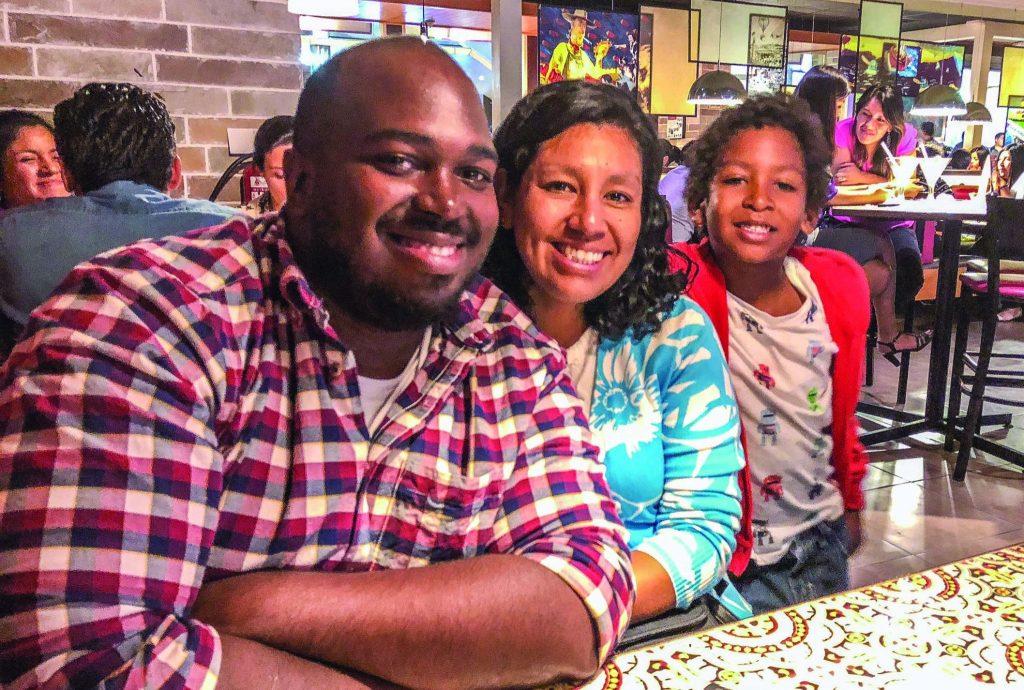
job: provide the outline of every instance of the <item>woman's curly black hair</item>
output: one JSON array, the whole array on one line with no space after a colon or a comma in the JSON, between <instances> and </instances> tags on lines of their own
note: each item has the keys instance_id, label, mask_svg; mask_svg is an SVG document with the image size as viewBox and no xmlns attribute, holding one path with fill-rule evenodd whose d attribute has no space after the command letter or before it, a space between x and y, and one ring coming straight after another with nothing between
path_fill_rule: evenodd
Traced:
<instances>
[{"instance_id":1,"label":"woman's curly black hair","mask_svg":"<svg viewBox=\"0 0 1024 690\"><path fill-rule=\"evenodd\" d=\"M807 189L806 206L809 211L821 210L827 200L832 147L825 141L820 123L803 99L784 94L753 97L736 107L725 111L707 128L688 153L690 171L686 192L687 206L692 210L698 209L708 200L711 182L721 164L724 153L732 139L745 130L778 127L790 132L797 141L805 164Z\"/></svg>"},{"instance_id":2,"label":"woman's curly black hair","mask_svg":"<svg viewBox=\"0 0 1024 690\"><path fill-rule=\"evenodd\" d=\"M540 87L519 101L493 136L500 167L506 175L507 193L513 196L543 143L576 125L585 123L620 127L629 134L638 147L642 163L641 229L633 259L622 276L604 293L584 306L584 321L602 337L619 339L632 329L631 336L638 339L655 331L687 284L688 272L670 273L664 235L671 220L667 205L657 191L662 165L662 155L656 131L634 100L623 91L612 86L578 81L562 81ZM481 271L526 311L530 311L530 275L518 251L512 228L500 228Z\"/></svg>"}]
</instances>

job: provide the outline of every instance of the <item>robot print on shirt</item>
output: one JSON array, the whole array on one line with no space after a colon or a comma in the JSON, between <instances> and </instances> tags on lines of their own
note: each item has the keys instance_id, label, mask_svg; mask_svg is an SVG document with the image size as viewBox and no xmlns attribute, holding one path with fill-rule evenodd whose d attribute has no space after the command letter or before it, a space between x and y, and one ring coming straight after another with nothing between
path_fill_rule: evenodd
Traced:
<instances>
[{"instance_id":1,"label":"robot print on shirt","mask_svg":"<svg viewBox=\"0 0 1024 690\"><path fill-rule=\"evenodd\" d=\"M757 429L760 436L760 443L763 448L770 443L773 447L777 444L779 431L779 426L775 411L771 408L765 408L760 414L760 419L757 425Z\"/></svg>"},{"instance_id":2,"label":"robot print on shirt","mask_svg":"<svg viewBox=\"0 0 1024 690\"><path fill-rule=\"evenodd\" d=\"M820 393L817 387L812 387L807 393L806 397L808 404L810 413L819 413L824 409L819 401Z\"/></svg>"},{"instance_id":3,"label":"robot print on shirt","mask_svg":"<svg viewBox=\"0 0 1024 690\"><path fill-rule=\"evenodd\" d=\"M804 321L807 324L814 322L818 309L817 301L811 300L809 309Z\"/></svg>"},{"instance_id":4,"label":"robot print on shirt","mask_svg":"<svg viewBox=\"0 0 1024 690\"><path fill-rule=\"evenodd\" d=\"M818 356L820 356L825 350L824 344L816 340L811 340L808 345L806 354L808 363L813 364Z\"/></svg>"},{"instance_id":5,"label":"robot print on shirt","mask_svg":"<svg viewBox=\"0 0 1024 690\"><path fill-rule=\"evenodd\" d=\"M819 436L815 439L812 450L810 455L811 459L816 460L820 459L822 457L827 446L827 442L824 436Z\"/></svg>"},{"instance_id":6,"label":"robot print on shirt","mask_svg":"<svg viewBox=\"0 0 1024 690\"><path fill-rule=\"evenodd\" d=\"M760 492L762 497L766 502L779 499L784 496L783 481L781 475L773 474L765 477L761 484Z\"/></svg>"},{"instance_id":7,"label":"robot print on shirt","mask_svg":"<svg viewBox=\"0 0 1024 690\"><path fill-rule=\"evenodd\" d=\"M765 386L769 390L775 387L776 383L775 380L771 374L769 366L765 364L760 364L757 369L753 371L753 376L760 384Z\"/></svg>"},{"instance_id":8,"label":"robot print on shirt","mask_svg":"<svg viewBox=\"0 0 1024 690\"><path fill-rule=\"evenodd\" d=\"M757 546L763 546L766 544L773 544L775 541L768 527L768 520L753 519L752 522L754 526L754 537L757 541Z\"/></svg>"},{"instance_id":9,"label":"robot print on shirt","mask_svg":"<svg viewBox=\"0 0 1024 690\"><path fill-rule=\"evenodd\" d=\"M740 311L740 318L745 328L746 332L753 332L759 335L763 333L763 329L760 323L754 319L751 315L744 311Z\"/></svg>"}]
</instances>

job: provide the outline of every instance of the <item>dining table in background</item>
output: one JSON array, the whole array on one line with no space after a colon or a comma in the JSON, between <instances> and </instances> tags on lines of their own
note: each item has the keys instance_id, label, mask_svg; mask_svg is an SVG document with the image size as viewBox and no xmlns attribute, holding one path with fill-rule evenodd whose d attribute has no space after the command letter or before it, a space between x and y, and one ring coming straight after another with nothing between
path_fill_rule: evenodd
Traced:
<instances>
[{"instance_id":1,"label":"dining table in background","mask_svg":"<svg viewBox=\"0 0 1024 690\"><path fill-rule=\"evenodd\" d=\"M892 416L898 421L890 427L863 433L861 439L865 446L903 438L927 431L938 431L944 429L945 404L947 395L949 362L952 340L961 238L964 221L985 221L986 209L984 196L978 195L968 200L958 200L949 195L942 195L934 199L897 199L883 204L855 206L836 206L831 209L834 214L853 217L901 220L913 220L919 223L945 221L942 234L942 251L940 256L936 286L935 315L926 389L925 413L921 416L897 410Z\"/></svg>"},{"instance_id":2,"label":"dining table in background","mask_svg":"<svg viewBox=\"0 0 1024 690\"><path fill-rule=\"evenodd\" d=\"M861 588L614 656L596 677L579 687L585 690L741 690L768 689L783 690L896 689L907 688L935 690L1005 687L1024 683L1024 548L1022 544Z\"/></svg>"}]
</instances>

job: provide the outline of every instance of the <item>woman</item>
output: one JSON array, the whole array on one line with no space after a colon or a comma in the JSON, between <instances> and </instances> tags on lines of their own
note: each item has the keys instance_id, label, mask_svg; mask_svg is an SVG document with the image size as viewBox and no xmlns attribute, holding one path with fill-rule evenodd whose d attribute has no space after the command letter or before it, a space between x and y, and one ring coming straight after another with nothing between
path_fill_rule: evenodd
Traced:
<instances>
[{"instance_id":1,"label":"woman","mask_svg":"<svg viewBox=\"0 0 1024 690\"><path fill-rule=\"evenodd\" d=\"M18 110L0 111L0 154L2 161L0 168L0 213L18 207L36 203L47 198L69 196L63 177L52 128L45 120L31 113Z\"/></svg>"},{"instance_id":2,"label":"woman","mask_svg":"<svg viewBox=\"0 0 1024 690\"><path fill-rule=\"evenodd\" d=\"M967 169L971 171L981 171L989 154L989 149L984 146L978 146L970 150L970 161Z\"/></svg>"},{"instance_id":3,"label":"woman","mask_svg":"<svg viewBox=\"0 0 1024 690\"><path fill-rule=\"evenodd\" d=\"M722 621L735 616L748 616L749 609L732 589L716 600L702 596L731 586L723 578L733 553L742 510L737 476L743 467L736 407L723 354L704 312L687 297L681 297L687 275L670 273L664 249L668 212L656 191L662 159L655 132L632 98L611 86L565 80L539 88L518 102L494 136L500 165L496 180L501 228L482 270L533 318L538 328L567 349L568 371L579 392L604 458L609 483L629 532L637 583L634 621L689 607L700 597Z\"/></svg>"},{"instance_id":4,"label":"woman","mask_svg":"<svg viewBox=\"0 0 1024 690\"><path fill-rule=\"evenodd\" d=\"M923 282L920 252L911 221L882 221L834 216L818 233L813 242L814 246L836 249L847 253L861 264L868 278L877 327L878 348L887 360L898 367L901 353L921 351L931 340L931 330L918 333L900 331L896 319L896 303L913 299ZM914 155L916 134L912 126L904 122L902 96L890 83L868 88L857 101L854 117L835 124L834 137L835 144L832 171L838 188L829 205L856 203L856 195L850 192L849 186L883 183L889 181L890 167L882 143L896 156Z\"/></svg>"},{"instance_id":5,"label":"woman","mask_svg":"<svg viewBox=\"0 0 1024 690\"><path fill-rule=\"evenodd\" d=\"M262 123L257 131L254 141L254 163L267 183L268 191L242 209L251 215L259 215L273 211L278 212L286 201L286 193L284 171L284 159L286 152L292 148L292 143L294 120L292 116L283 115L270 118Z\"/></svg>"},{"instance_id":6,"label":"woman","mask_svg":"<svg viewBox=\"0 0 1024 690\"><path fill-rule=\"evenodd\" d=\"M992 182L991 193L998 196L1024 198L1024 144L1014 143L1000 151L993 166L991 176Z\"/></svg>"}]
</instances>

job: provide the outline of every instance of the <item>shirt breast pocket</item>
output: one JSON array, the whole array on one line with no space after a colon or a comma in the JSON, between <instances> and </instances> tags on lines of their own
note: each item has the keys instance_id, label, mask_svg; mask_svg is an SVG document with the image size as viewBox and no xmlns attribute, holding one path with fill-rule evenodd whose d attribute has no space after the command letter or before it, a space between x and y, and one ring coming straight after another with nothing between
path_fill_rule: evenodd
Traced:
<instances>
[{"instance_id":1,"label":"shirt breast pocket","mask_svg":"<svg viewBox=\"0 0 1024 690\"><path fill-rule=\"evenodd\" d=\"M384 539L394 541L390 548L409 554L409 567L480 555L485 551L500 506L503 477L499 468L492 468L488 473L477 476L467 475L434 458L407 459L396 489L392 517L395 530L390 529Z\"/></svg>"}]
</instances>

